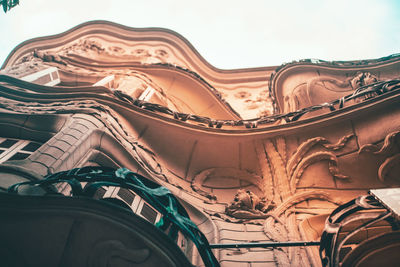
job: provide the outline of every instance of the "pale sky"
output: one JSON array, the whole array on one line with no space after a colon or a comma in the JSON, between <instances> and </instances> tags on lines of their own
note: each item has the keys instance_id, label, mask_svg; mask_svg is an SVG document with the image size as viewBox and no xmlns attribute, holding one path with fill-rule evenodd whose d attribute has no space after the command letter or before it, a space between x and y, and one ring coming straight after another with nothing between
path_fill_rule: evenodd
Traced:
<instances>
[{"instance_id":1,"label":"pale sky","mask_svg":"<svg viewBox=\"0 0 400 267\"><path fill-rule=\"evenodd\" d=\"M20 0L20 4L5 14L0 9L0 67L10 51L17 45L27 39L60 33L88 20L106 20L132 27L157 27L168 28L181 34L194 46L207 61L218 68L229 69L279 65L283 63L306 58L315 58L325 60L349 60L377 58L400 52L400 1L394 0L291 0L247 0L204 0L200 1L180 0L121 0L115 1L91 0Z\"/></svg>"}]
</instances>

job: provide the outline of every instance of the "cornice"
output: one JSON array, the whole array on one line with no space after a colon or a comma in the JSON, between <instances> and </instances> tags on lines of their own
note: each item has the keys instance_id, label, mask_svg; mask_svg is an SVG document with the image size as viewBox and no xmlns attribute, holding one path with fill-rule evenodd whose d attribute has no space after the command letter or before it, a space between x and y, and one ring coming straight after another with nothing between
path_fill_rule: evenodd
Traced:
<instances>
[{"instance_id":1,"label":"cornice","mask_svg":"<svg viewBox=\"0 0 400 267\"><path fill-rule=\"evenodd\" d=\"M282 108L283 106L283 91L293 89L295 88L284 88L282 83L294 77L294 75L303 75L308 72L315 72L316 77L325 75L335 77L343 76L343 78L347 78L349 74L354 75L358 72L370 72L373 74L377 73L380 76L390 76L390 78L398 78L400 74L398 70L400 63L400 54L394 54L382 58L365 60L345 61L327 61L315 59L306 59L284 64L278 67L272 74L270 78L269 88L270 94L273 100L275 111L277 113L283 112ZM308 82L310 77L305 77L303 82Z\"/></svg>"},{"instance_id":2,"label":"cornice","mask_svg":"<svg viewBox=\"0 0 400 267\"><path fill-rule=\"evenodd\" d=\"M240 69L225 70L215 67L205 60L189 41L179 34L171 30L163 28L134 28L107 21L96 20L83 23L59 34L31 39L24 42L15 47L4 62L2 69L12 65L20 58L36 49L41 50L59 47L85 35L96 34L102 34L130 41L142 41L149 42L154 41L170 45L181 54L188 64L188 68L198 73L212 83L249 83L253 82L266 81L268 76L275 67L246 68Z\"/></svg>"},{"instance_id":3,"label":"cornice","mask_svg":"<svg viewBox=\"0 0 400 267\"><path fill-rule=\"evenodd\" d=\"M292 121L288 123L272 123L262 124L257 127L247 127L246 122L251 122L251 120L226 121L231 122L237 126L230 126L219 128L213 124L209 126L206 121L208 120L214 123L218 121L211 118L196 116L195 117L206 120L204 122L188 121L182 119L179 113L173 114L167 110L164 112L165 107L150 103L146 104L139 101L134 103L117 97L110 91L102 87L80 86L82 87L69 88L57 87L57 88L33 84L5 75L0 75L0 81L5 82L1 86L0 96L4 97L13 101L31 103L35 106L37 104L54 104L64 106L60 103L72 103L75 101L88 101L109 107L118 114L134 124L140 118L150 124L155 123L178 129L186 129L183 131L192 131L209 135L232 137L245 136L257 136L261 135L270 136L291 134L306 128L312 128L327 124L334 124L340 121L351 119L356 117L358 118L377 109L383 109L388 105L399 102L400 96L398 89L381 94L367 100L337 109L333 111L301 120ZM87 108L77 106L76 113L81 108ZM61 113L68 113L67 110Z\"/></svg>"}]
</instances>

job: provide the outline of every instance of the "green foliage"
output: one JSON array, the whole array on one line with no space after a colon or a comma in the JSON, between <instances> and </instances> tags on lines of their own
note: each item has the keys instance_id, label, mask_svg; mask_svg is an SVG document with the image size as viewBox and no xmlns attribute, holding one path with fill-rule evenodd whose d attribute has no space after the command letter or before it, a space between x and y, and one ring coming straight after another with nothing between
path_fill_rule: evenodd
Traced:
<instances>
[{"instance_id":1,"label":"green foliage","mask_svg":"<svg viewBox=\"0 0 400 267\"><path fill-rule=\"evenodd\" d=\"M0 0L0 6L4 7L3 8L3 11L6 13L8 11L12 8L19 4L19 0Z\"/></svg>"}]
</instances>

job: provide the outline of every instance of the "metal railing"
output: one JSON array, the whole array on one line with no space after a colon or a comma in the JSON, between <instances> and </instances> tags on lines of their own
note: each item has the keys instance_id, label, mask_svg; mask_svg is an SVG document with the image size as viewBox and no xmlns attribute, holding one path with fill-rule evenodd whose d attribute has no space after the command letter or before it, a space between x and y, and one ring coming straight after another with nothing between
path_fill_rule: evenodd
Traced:
<instances>
[{"instance_id":1,"label":"metal railing","mask_svg":"<svg viewBox=\"0 0 400 267\"><path fill-rule=\"evenodd\" d=\"M114 95L120 99L128 102L139 108L150 111L157 112L168 115L180 121L190 121L203 124L212 128L220 128L224 126L244 126L247 128L256 128L260 125L264 125L269 124L283 120L286 122L292 122L296 121L304 115L318 110L329 109L331 112L343 108L345 103L353 100L357 100L361 98L368 99L381 95L387 92L396 90L400 88L400 79L392 79L394 80L381 81L360 87L353 92L353 93L336 100L304 108L296 111L280 114L260 117L252 119L240 120L218 120L207 117L177 112L172 110L167 107L157 104L146 102L141 100L135 99L119 90L114 90Z\"/></svg>"}]
</instances>

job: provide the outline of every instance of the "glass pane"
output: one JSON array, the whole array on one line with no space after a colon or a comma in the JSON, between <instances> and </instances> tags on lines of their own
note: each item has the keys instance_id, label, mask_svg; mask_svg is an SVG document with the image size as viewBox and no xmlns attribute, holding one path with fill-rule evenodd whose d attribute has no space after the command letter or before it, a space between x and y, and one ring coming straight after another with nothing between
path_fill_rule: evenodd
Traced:
<instances>
[{"instance_id":1,"label":"glass pane","mask_svg":"<svg viewBox=\"0 0 400 267\"><path fill-rule=\"evenodd\" d=\"M17 140L7 139L3 141L0 145L0 147L5 148L9 148L13 145L19 141Z\"/></svg>"},{"instance_id":2,"label":"glass pane","mask_svg":"<svg viewBox=\"0 0 400 267\"><path fill-rule=\"evenodd\" d=\"M102 187L98 188L96 192L93 197L93 198L98 199L102 198L106 192L107 191L103 188Z\"/></svg>"},{"instance_id":3,"label":"glass pane","mask_svg":"<svg viewBox=\"0 0 400 267\"><path fill-rule=\"evenodd\" d=\"M9 159L7 160L21 160L26 159L29 155L30 157L30 154L18 152Z\"/></svg>"},{"instance_id":4,"label":"glass pane","mask_svg":"<svg viewBox=\"0 0 400 267\"><path fill-rule=\"evenodd\" d=\"M128 190L124 188L120 188L117 194L120 197L129 205L132 205L133 201L135 197L135 194L134 194Z\"/></svg>"},{"instance_id":5,"label":"glass pane","mask_svg":"<svg viewBox=\"0 0 400 267\"><path fill-rule=\"evenodd\" d=\"M55 71L51 73L52 79L54 80L59 78L58 73L59 72Z\"/></svg>"},{"instance_id":6,"label":"glass pane","mask_svg":"<svg viewBox=\"0 0 400 267\"><path fill-rule=\"evenodd\" d=\"M33 152L37 150L41 145L41 144L35 142L31 142L27 144L22 150L29 151L29 152Z\"/></svg>"},{"instance_id":7,"label":"glass pane","mask_svg":"<svg viewBox=\"0 0 400 267\"><path fill-rule=\"evenodd\" d=\"M143 207L140 213L143 217L144 217L149 221L154 224L156 221L157 216L157 212L146 203L144 203Z\"/></svg>"}]
</instances>

